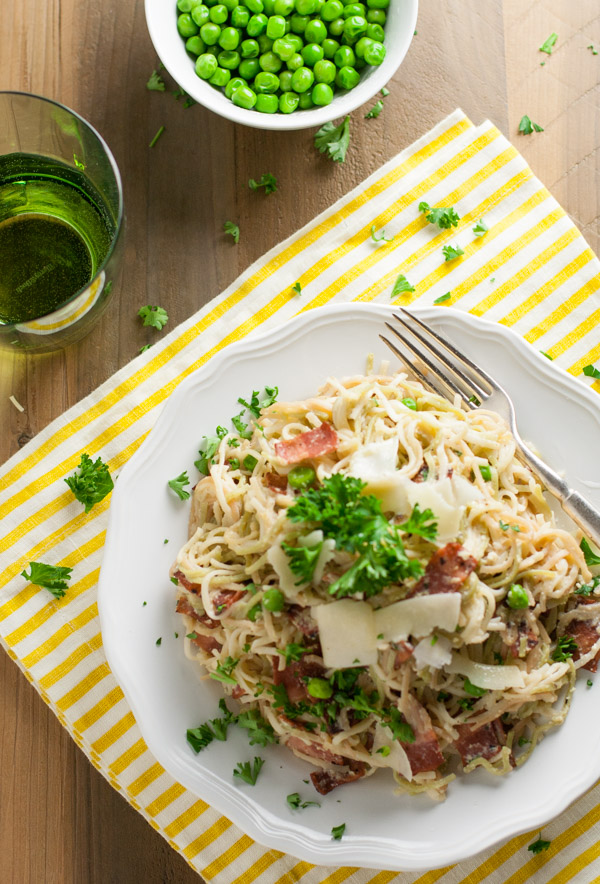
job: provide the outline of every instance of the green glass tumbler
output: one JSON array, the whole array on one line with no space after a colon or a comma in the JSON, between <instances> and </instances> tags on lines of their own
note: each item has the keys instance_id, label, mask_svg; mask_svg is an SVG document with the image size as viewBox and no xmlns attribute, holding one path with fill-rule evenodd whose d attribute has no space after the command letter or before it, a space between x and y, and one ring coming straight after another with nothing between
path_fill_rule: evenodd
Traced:
<instances>
[{"instance_id":1,"label":"green glass tumbler","mask_svg":"<svg viewBox=\"0 0 600 884\"><path fill-rule=\"evenodd\" d=\"M18 92L0 92L0 347L7 350L46 352L64 347L80 339L89 332L108 304L120 265L124 221L121 179L117 165L106 143L90 124L72 110L43 97Z\"/></svg>"}]
</instances>

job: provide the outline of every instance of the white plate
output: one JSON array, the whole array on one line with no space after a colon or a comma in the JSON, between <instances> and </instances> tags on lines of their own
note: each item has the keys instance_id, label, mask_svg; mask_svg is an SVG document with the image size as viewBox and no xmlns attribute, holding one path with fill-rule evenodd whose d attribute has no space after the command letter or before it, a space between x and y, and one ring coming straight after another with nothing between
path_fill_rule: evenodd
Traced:
<instances>
[{"instance_id":1,"label":"white plate","mask_svg":"<svg viewBox=\"0 0 600 884\"><path fill-rule=\"evenodd\" d=\"M278 329L231 346L177 387L148 438L120 474L113 496L99 590L99 601L103 640L108 661L128 700L150 750L173 777L224 814L257 841L314 863L421 871L459 861L503 839L544 824L590 787L600 776L600 708L597 685L588 690L581 678L566 724L548 736L523 767L500 779L478 771L451 783L445 803L396 795L390 773L384 771L320 797L305 783L311 768L280 746L250 747L245 735L232 727L226 743L216 742L196 756L186 743L185 731L218 714L219 685L199 681L174 632L181 632L180 618L174 612L175 593L167 573L180 545L187 539L188 504L179 502L167 488L167 481L192 466L201 437L236 413L236 399L266 385L279 385L281 399L296 399L314 393L327 376L363 372L367 353L387 359L388 351L378 338L389 307L351 304L308 311ZM600 463L595 446L600 434L600 413L596 396L507 329L444 307L416 311L484 366L513 396L523 437L532 440L552 467L565 470L572 485L600 508ZM267 759L256 785L252 788L231 778L235 764L257 755ZM292 812L285 800L292 791L321 802L321 807ZM331 827L346 822L346 833L341 843L331 840Z\"/></svg>"}]
</instances>

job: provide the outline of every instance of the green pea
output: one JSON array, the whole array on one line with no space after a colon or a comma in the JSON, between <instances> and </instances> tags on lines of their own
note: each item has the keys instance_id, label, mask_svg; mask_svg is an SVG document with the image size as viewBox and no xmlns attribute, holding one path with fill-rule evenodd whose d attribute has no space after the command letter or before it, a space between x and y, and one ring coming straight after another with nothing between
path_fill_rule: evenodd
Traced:
<instances>
[{"instance_id":1,"label":"green pea","mask_svg":"<svg viewBox=\"0 0 600 884\"><path fill-rule=\"evenodd\" d=\"M275 0L263 0L263 4L264 8L263 11L267 17L268 17L274 14L274 10Z\"/></svg>"},{"instance_id":2,"label":"green pea","mask_svg":"<svg viewBox=\"0 0 600 884\"><path fill-rule=\"evenodd\" d=\"M219 37L218 44L225 50L231 51L238 48L240 41L240 34L238 30L232 27L223 28Z\"/></svg>"},{"instance_id":3,"label":"green pea","mask_svg":"<svg viewBox=\"0 0 600 884\"><path fill-rule=\"evenodd\" d=\"M385 58L386 54L385 46L381 43L374 41L365 48L364 59L367 64L376 66L381 64Z\"/></svg>"},{"instance_id":4,"label":"green pea","mask_svg":"<svg viewBox=\"0 0 600 884\"><path fill-rule=\"evenodd\" d=\"M240 55L237 51L229 50L223 50L222 52L218 53L217 58L219 65L229 71L233 71L238 68L241 60Z\"/></svg>"},{"instance_id":5,"label":"green pea","mask_svg":"<svg viewBox=\"0 0 600 884\"><path fill-rule=\"evenodd\" d=\"M326 38L321 45L325 58L330 59L334 59L335 54L340 47L339 42L331 38Z\"/></svg>"},{"instance_id":6,"label":"green pea","mask_svg":"<svg viewBox=\"0 0 600 884\"><path fill-rule=\"evenodd\" d=\"M268 20L266 16L261 13L252 15L248 22L246 30L249 37L257 37L265 31Z\"/></svg>"},{"instance_id":7,"label":"green pea","mask_svg":"<svg viewBox=\"0 0 600 884\"><path fill-rule=\"evenodd\" d=\"M294 10L295 6L294 0L274 0L274 5L273 9L275 15L287 16L291 14Z\"/></svg>"},{"instance_id":8,"label":"green pea","mask_svg":"<svg viewBox=\"0 0 600 884\"><path fill-rule=\"evenodd\" d=\"M212 55L216 57L218 55L219 51L219 47L214 45L212 46L207 46L206 49L205 54L207 54Z\"/></svg>"},{"instance_id":9,"label":"green pea","mask_svg":"<svg viewBox=\"0 0 600 884\"><path fill-rule=\"evenodd\" d=\"M218 64L216 56L205 53L197 58L195 66L196 75L205 80L209 80L218 68Z\"/></svg>"},{"instance_id":10,"label":"green pea","mask_svg":"<svg viewBox=\"0 0 600 884\"><path fill-rule=\"evenodd\" d=\"M192 8L192 4L193 0L178 0L177 5L178 10L182 13L189 13Z\"/></svg>"},{"instance_id":11,"label":"green pea","mask_svg":"<svg viewBox=\"0 0 600 884\"><path fill-rule=\"evenodd\" d=\"M197 56L201 55L205 52L206 46L198 34L187 39L186 44L186 50L191 53Z\"/></svg>"},{"instance_id":12,"label":"green pea","mask_svg":"<svg viewBox=\"0 0 600 884\"><path fill-rule=\"evenodd\" d=\"M301 67L293 73L292 82L294 92L301 93L307 91L313 85L314 79L313 71L307 67Z\"/></svg>"},{"instance_id":13,"label":"green pea","mask_svg":"<svg viewBox=\"0 0 600 884\"><path fill-rule=\"evenodd\" d=\"M367 67L367 63L364 59L358 58L356 58L356 61L354 66L358 72L359 71L360 71Z\"/></svg>"},{"instance_id":14,"label":"green pea","mask_svg":"<svg viewBox=\"0 0 600 884\"><path fill-rule=\"evenodd\" d=\"M217 69L209 80L210 83L215 86L222 87L226 86L229 81L231 77L230 71L223 67L217 67Z\"/></svg>"},{"instance_id":15,"label":"green pea","mask_svg":"<svg viewBox=\"0 0 600 884\"><path fill-rule=\"evenodd\" d=\"M184 38L196 35L199 29L189 13L183 13L178 16L177 23L178 33Z\"/></svg>"},{"instance_id":16,"label":"green pea","mask_svg":"<svg viewBox=\"0 0 600 884\"><path fill-rule=\"evenodd\" d=\"M293 46L295 52L300 52L300 51L304 44L304 40L298 34L292 33L287 33L285 39L286 41Z\"/></svg>"},{"instance_id":17,"label":"green pea","mask_svg":"<svg viewBox=\"0 0 600 884\"><path fill-rule=\"evenodd\" d=\"M315 105L320 106L324 106L328 105L333 101L334 95L333 90L329 84L324 82L319 82L314 87L312 91L312 99Z\"/></svg>"},{"instance_id":18,"label":"green pea","mask_svg":"<svg viewBox=\"0 0 600 884\"><path fill-rule=\"evenodd\" d=\"M299 97L299 109L311 109L314 105L310 92L304 92Z\"/></svg>"},{"instance_id":19,"label":"green pea","mask_svg":"<svg viewBox=\"0 0 600 884\"><path fill-rule=\"evenodd\" d=\"M281 60L286 61L290 59L295 52L295 48L293 44L289 42L287 38L279 38L274 41L272 50Z\"/></svg>"},{"instance_id":20,"label":"green pea","mask_svg":"<svg viewBox=\"0 0 600 884\"><path fill-rule=\"evenodd\" d=\"M210 8L218 4L219 0L203 0L204 4L205 5Z\"/></svg>"},{"instance_id":21,"label":"green pea","mask_svg":"<svg viewBox=\"0 0 600 884\"><path fill-rule=\"evenodd\" d=\"M326 679L315 677L308 679L307 688L308 695L318 699L329 699L333 694L333 688Z\"/></svg>"},{"instance_id":22,"label":"green pea","mask_svg":"<svg viewBox=\"0 0 600 884\"><path fill-rule=\"evenodd\" d=\"M259 45L260 54L262 54L271 51L273 46L274 41L268 38L266 34L262 34L258 36L257 41Z\"/></svg>"},{"instance_id":23,"label":"green pea","mask_svg":"<svg viewBox=\"0 0 600 884\"><path fill-rule=\"evenodd\" d=\"M299 96L294 92L286 92L281 94L279 100L279 111L286 114L294 112L297 108L299 103Z\"/></svg>"},{"instance_id":24,"label":"green pea","mask_svg":"<svg viewBox=\"0 0 600 884\"><path fill-rule=\"evenodd\" d=\"M225 88L225 94L227 98L231 99L233 92L238 88L242 86L248 86L246 80L240 77L233 77L227 84Z\"/></svg>"},{"instance_id":25,"label":"green pea","mask_svg":"<svg viewBox=\"0 0 600 884\"><path fill-rule=\"evenodd\" d=\"M302 56L306 65L310 67L314 66L319 61L324 58L324 53L322 47L315 43L311 43L304 46L301 51Z\"/></svg>"},{"instance_id":26,"label":"green pea","mask_svg":"<svg viewBox=\"0 0 600 884\"><path fill-rule=\"evenodd\" d=\"M258 14L262 13L264 9L264 5L262 0L244 0L244 5L254 14Z\"/></svg>"},{"instance_id":27,"label":"green pea","mask_svg":"<svg viewBox=\"0 0 600 884\"><path fill-rule=\"evenodd\" d=\"M282 70L279 75L279 86L281 93L286 92L293 91L292 83L292 79L293 73L291 70Z\"/></svg>"},{"instance_id":28,"label":"green pea","mask_svg":"<svg viewBox=\"0 0 600 884\"><path fill-rule=\"evenodd\" d=\"M368 9L366 16L368 22L378 24L383 27L386 24L387 16L384 10L374 9Z\"/></svg>"},{"instance_id":29,"label":"green pea","mask_svg":"<svg viewBox=\"0 0 600 884\"><path fill-rule=\"evenodd\" d=\"M375 23L368 23L366 35L369 39L379 42L383 43L385 36L384 28L380 25Z\"/></svg>"},{"instance_id":30,"label":"green pea","mask_svg":"<svg viewBox=\"0 0 600 884\"><path fill-rule=\"evenodd\" d=\"M259 94L258 93L254 110L264 113L274 113L278 112L279 102L277 95L267 94Z\"/></svg>"},{"instance_id":31,"label":"green pea","mask_svg":"<svg viewBox=\"0 0 600 884\"><path fill-rule=\"evenodd\" d=\"M509 589L507 596L507 603L510 608L515 609L521 609L529 607L529 599L526 591L520 584L512 584Z\"/></svg>"},{"instance_id":32,"label":"green pea","mask_svg":"<svg viewBox=\"0 0 600 884\"><path fill-rule=\"evenodd\" d=\"M355 63L356 59L354 50L348 46L341 46L336 52L334 58L335 65L339 68L347 66L353 67Z\"/></svg>"},{"instance_id":33,"label":"green pea","mask_svg":"<svg viewBox=\"0 0 600 884\"><path fill-rule=\"evenodd\" d=\"M338 37L342 35L344 31L345 20L341 17L329 23L329 33L334 37Z\"/></svg>"},{"instance_id":34,"label":"green pea","mask_svg":"<svg viewBox=\"0 0 600 884\"><path fill-rule=\"evenodd\" d=\"M317 17L321 17L321 12L325 4L326 0L317 0L317 6L316 13L315 13Z\"/></svg>"},{"instance_id":35,"label":"green pea","mask_svg":"<svg viewBox=\"0 0 600 884\"><path fill-rule=\"evenodd\" d=\"M262 599L262 605L265 610L272 612L278 612L284 609L285 599L283 593L278 588L271 588L266 590Z\"/></svg>"},{"instance_id":36,"label":"green pea","mask_svg":"<svg viewBox=\"0 0 600 884\"><path fill-rule=\"evenodd\" d=\"M344 27L344 35L351 39L358 39L366 33L367 26L367 22L364 17L356 15L357 16L351 16L345 20Z\"/></svg>"},{"instance_id":37,"label":"green pea","mask_svg":"<svg viewBox=\"0 0 600 884\"><path fill-rule=\"evenodd\" d=\"M279 87L280 82L279 78L276 74L266 71L261 71L256 76L254 82L254 88L257 93L265 93L272 94L276 92Z\"/></svg>"},{"instance_id":38,"label":"green pea","mask_svg":"<svg viewBox=\"0 0 600 884\"><path fill-rule=\"evenodd\" d=\"M294 489L299 490L307 488L315 482L316 478L316 472L312 466L303 466L299 465L292 468L287 475L288 484Z\"/></svg>"},{"instance_id":39,"label":"green pea","mask_svg":"<svg viewBox=\"0 0 600 884\"><path fill-rule=\"evenodd\" d=\"M274 15L268 18L266 32L268 37L274 40L284 36L285 32L285 19L280 15Z\"/></svg>"},{"instance_id":40,"label":"green pea","mask_svg":"<svg viewBox=\"0 0 600 884\"><path fill-rule=\"evenodd\" d=\"M318 4L317 0L295 0L295 7L298 14L305 16L310 16L316 11Z\"/></svg>"},{"instance_id":41,"label":"green pea","mask_svg":"<svg viewBox=\"0 0 600 884\"><path fill-rule=\"evenodd\" d=\"M251 58L247 59L242 59L238 67L239 76L249 81L254 79L254 78L260 70L259 62L257 58Z\"/></svg>"},{"instance_id":42,"label":"green pea","mask_svg":"<svg viewBox=\"0 0 600 884\"><path fill-rule=\"evenodd\" d=\"M239 5L233 9L231 16L231 26L242 29L247 27L250 17L250 12L246 7Z\"/></svg>"},{"instance_id":43,"label":"green pea","mask_svg":"<svg viewBox=\"0 0 600 884\"><path fill-rule=\"evenodd\" d=\"M354 50L356 57L361 58L365 58L365 49L369 46L374 42L367 37L362 37L355 43Z\"/></svg>"},{"instance_id":44,"label":"green pea","mask_svg":"<svg viewBox=\"0 0 600 884\"><path fill-rule=\"evenodd\" d=\"M305 15L294 14L290 20L291 31L295 34L303 34L310 20L309 16Z\"/></svg>"},{"instance_id":45,"label":"green pea","mask_svg":"<svg viewBox=\"0 0 600 884\"><path fill-rule=\"evenodd\" d=\"M243 58L254 58L258 57L260 51L258 41L251 39L247 39L242 41L240 45L240 53Z\"/></svg>"},{"instance_id":46,"label":"green pea","mask_svg":"<svg viewBox=\"0 0 600 884\"><path fill-rule=\"evenodd\" d=\"M362 17L366 17L366 10L365 6L361 3L355 3L345 6L342 16L345 19L355 15Z\"/></svg>"},{"instance_id":47,"label":"green pea","mask_svg":"<svg viewBox=\"0 0 600 884\"><path fill-rule=\"evenodd\" d=\"M210 22L211 21L216 24L222 24L226 22L229 16L227 8L221 3L219 3L211 8L209 11Z\"/></svg>"},{"instance_id":48,"label":"green pea","mask_svg":"<svg viewBox=\"0 0 600 884\"><path fill-rule=\"evenodd\" d=\"M313 69L316 82L326 84L334 83L337 71L334 63L328 60L322 59L315 64ZM314 98L315 104L320 104Z\"/></svg>"},{"instance_id":49,"label":"green pea","mask_svg":"<svg viewBox=\"0 0 600 884\"><path fill-rule=\"evenodd\" d=\"M255 92L249 87L245 86L241 86L232 93L232 100L235 105L247 109L252 109L256 103L257 97Z\"/></svg>"},{"instance_id":50,"label":"green pea","mask_svg":"<svg viewBox=\"0 0 600 884\"><path fill-rule=\"evenodd\" d=\"M387 9L389 5L389 0L366 0L366 4L368 8L373 9Z\"/></svg>"},{"instance_id":51,"label":"green pea","mask_svg":"<svg viewBox=\"0 0 600 884\"><path fill-rule=\"evenodd\" d=\"M209 22L200 27L200 35L202 39L207 46L213 46L217 44L221 31L220 25Z\"/></svg>"},{"instance_id":52,"label":"green pea","mask_svg":"<svg viewBox=\"0 0 600 884\"><path fill-rule=\"evenodd\" d=\"M304 65L304 60L301 54L297 53L287 60L286 64L288 71L294 71L298 69Z\"/></svg>"},{"instance_id":53,"label":"green pea","mask_svg":"<svg viewBox=\"0 0 600 884\"><path fill-rule=\"evenodd\" d=\"M239 0L220 0L230 13L232 13L236 7L237 8L239 4Z\"/></svg>"},{"instance_id":54,"label":"green pea","mask_svg":"<svg viewBox=\"0 0 600 884\"><path fill-rule=\"evenodd\" d=\"M258 60L260 68L264 71L277 74L283 65L282 61L271 51L267 51L261 55Z\"/></svg>"},{"instance_id":55,"label":"green pea","mask_svg":"<svg viewBox=\"0 0 600 884\"><path fill-rule=\"evenodd\" d=\"M198 27L200 27L204 24L209 21L209 17L210 11L208 7L203 4L199 4L191 9L191 17Z\"/></svg>"},{"instance_id":56,"label":"green pea","mask_svg":"<svg viewBox=\"0 0 600 884\"><path fill-rule=\"evenodd\" d=\"M354 88L360 80L360 76L357 70L351 66L344 66L338 70L336 77L336 85L341 88L348 90Z\"/></svg>"},{"instance_id":57,"label":"green pea","mask_svg":"<svg viewBox=\"0 0 600 884\"><path fill-rule=\"evenodd\" d=\"M309 43L316 43L320 44L327 36L327 29L324 23L318 19L311 19L306 28L304 34L305 40ZM365 30L366 28L366 20L365 22Z\"/></svg>"},{"instance_id":58,"label":"green pea","mask_svg":"<svg viewBox=\"0 0 600 884\"><path fill-rule=\"evenodd\" d=\"M344 7L340 0L326 0L320 12L321 16L324 21L332 21L342 15Z\"/></svg>"}]
</instances>

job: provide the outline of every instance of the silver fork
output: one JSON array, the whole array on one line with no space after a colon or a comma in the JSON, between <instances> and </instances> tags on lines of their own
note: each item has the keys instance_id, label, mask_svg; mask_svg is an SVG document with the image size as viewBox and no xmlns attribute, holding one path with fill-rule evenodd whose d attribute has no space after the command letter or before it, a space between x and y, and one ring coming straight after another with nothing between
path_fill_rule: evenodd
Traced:
<instances>
[{"instance_id":1,"label":"silver fork","mask_svg":"<svg viewBox=\"0 0 600 884\"><path fill-rule=\"evenodd\" d=\"M404 308L399 307L403 315L392 314L402 327L402 332L389 322L384 323L392 333L423 366L424 372L413 361L409 361L399 348L382 334L380 338L399 357L424 385L445 398L452 400L457 395L467 408L474 409L484 404L487 409L494 411L506 420L515 438L520 455L546 489L558 499L563 509L595 545L600 547L600 514L577 492L569 487L568 483L539 458L523 441L518 431L513 403L506 391L486 372L458 350L446 339Z\"/></svg>"}]
</instances>

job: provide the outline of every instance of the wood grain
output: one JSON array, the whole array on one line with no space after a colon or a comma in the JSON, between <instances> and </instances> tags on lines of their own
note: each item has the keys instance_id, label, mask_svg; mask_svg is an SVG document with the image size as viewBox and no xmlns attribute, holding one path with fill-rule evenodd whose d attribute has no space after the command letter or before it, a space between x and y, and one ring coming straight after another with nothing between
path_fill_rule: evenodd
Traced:
<instances>
[{"instance_id":1,"label":"wood grain","mask_svg":"<svg viewBox=\"0 0 600 884\"><path fill-rule=\"evenodd\" d=\"M38 92L73 107L97 127L111 146L123 175L127 220L123 277L110 311L86 341L58 354L34 357L0 355L0 460L6 459L56 417L134 357L141 346L156 339L156 331L142 328L136 314L141 305L159 303L168 310L171 328L225 288L250 263L355 186L379 166L459 105L477 123L488 117L513 137L519 117L526 111L559 134L518 144L592 240L598 213L596 190L589 183L598 174L597 88L600 57L569 49L600 38L594 16L595 0L579 0L569 8L568 28L554 21L567 4L538 1L526 21L535 48L552 30L562 31L567 41L540 72L538 58L520 30L522 1L422 0L416 37L394 80L381 117L365 121L363 108L352 115L352 143L346 164L338 167L314 151L312 131L279 134L238 127L197 106L187 109L168 94L146 92L145 83L157 60L146 31L142 0L105 0L101 3L77 3L73 0L3 0L0 39L0 88ZM198 882L198 876L93 769L8 656L1 654L0 667L0 881L72 884ZM274 196L251 193L246 181L267 171L276 175L280 188ZM221 232L225 219L238 222L242 232L239 247ZM560 119L571 113L574 93L580 94L581 108L572 129ZM167 129L153 150L147 145L162 124ZM12 393L26 407L22 415L7 400ZM595 132L584 123L587 112L595 119ZM504 52L509 61L509 104ZM585 86L577 79L585 64Z\"/></svg>"}]
</instances>

